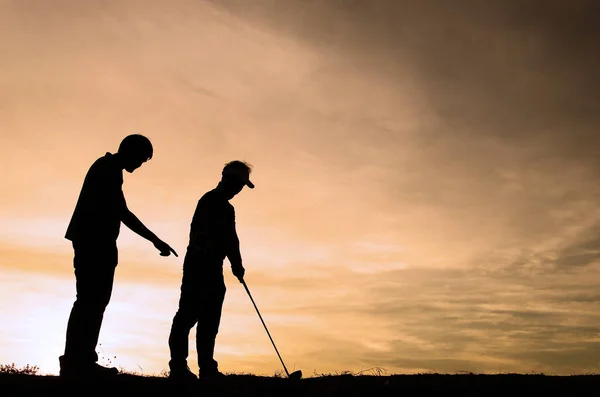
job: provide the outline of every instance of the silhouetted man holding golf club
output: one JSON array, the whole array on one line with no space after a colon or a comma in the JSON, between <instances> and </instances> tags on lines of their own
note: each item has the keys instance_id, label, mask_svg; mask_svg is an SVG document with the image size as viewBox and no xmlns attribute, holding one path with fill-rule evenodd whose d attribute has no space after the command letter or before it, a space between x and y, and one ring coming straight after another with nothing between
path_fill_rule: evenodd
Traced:
<instances>
[{"instance_id":1,"label":"silhouetted man holding golf club","mask_svg":"<svg viewBox=\"0 0 600 397\"><path fill-rule=\"evenodd\" d=\"M71 311L67 327L64 355L60 357L60 375L66 377L85 377L112 376L118 373L117 368L108 368L97 364L98 356L95 350L98 340L104 312L110 300L118 257L117 241L121 222L137 234L153 243L162 256L177 255L173 249L153 233L128 209L122 188L123 180L123 169L131 173L153 157L153 147L148 138L134 133L124 138L115 154L107 153L92 164L87 173L74 211L66 232L65 238L71 241L74 249L74 269L76 280L76 299Z\"/></svg>"},{"instance_id":2,"label":"silhouetted man holding golf club","mask_svg":"<svg viewBox=\"0 0 600 397\"><path fill-rule=\"evenodd\" d=\"M218 369L218 364L214 357L215 340L218 332L226 287L224 281L223 268L224 258L228 258L234 275L242 282L245 271L243 266L235 223L235 211L229 201L245 187L255 188L249 178L251 166L243 161L231 161L224 166L221 180L216 187L203 195L198 202L190 227L189 243L184 261L179 307L173 319L169 340L171 358L169 362L171 379L186 380L197 379L186 364L189 351L188 340L191 328L197 324L196 333L196 345L201 378L218 378L224 376Z\"/></svg>"}]
</instances>

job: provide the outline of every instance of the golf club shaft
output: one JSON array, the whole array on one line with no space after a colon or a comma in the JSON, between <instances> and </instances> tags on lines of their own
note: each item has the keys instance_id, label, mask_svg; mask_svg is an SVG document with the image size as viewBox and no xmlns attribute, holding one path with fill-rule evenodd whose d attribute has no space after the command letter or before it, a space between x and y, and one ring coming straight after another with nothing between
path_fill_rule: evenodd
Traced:
<instances>
[{"instance_id":1,"label":"golf club shaft","mask_svg":"<svg viewBox=\"0 0 600 397\"><path fill-rule=\"evenodd\" d=\"M254 306L255 309L263 325L272 344L285 371L287 376L289 377L290 375L279 353L275 344L259 311L246 284L244 280L242 278L241 282L243 285Z\"/></svg>"}]
</instances>

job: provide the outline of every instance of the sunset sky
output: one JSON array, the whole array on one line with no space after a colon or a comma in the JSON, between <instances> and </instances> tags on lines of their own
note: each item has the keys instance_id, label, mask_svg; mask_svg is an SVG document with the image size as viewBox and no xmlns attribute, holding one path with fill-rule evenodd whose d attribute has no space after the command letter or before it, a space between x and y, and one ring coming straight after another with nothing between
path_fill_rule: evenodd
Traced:
<instances>
[{"instance_id":1,"label":"sunset sky","mask_svg":"<svg viewBox=\"0 0 600 397\"><path fill-rule=\"evenodd\" d=\"M198 199L217 184L223 165L234 158L252 163L255 190L244 190L233 199L248 285L289 371L301 369L306 375L381 367L390 373L441 372L542 372L561 374L600 372L600 26L598 1L263 0L159 1L0 0L0 364L38 365L43 373L58 373L58 356L63 353L66 324L75 295L71 244L63 237L87 170L99 156L116 151L122 138L134 132L148 136L154 145L154 158L132 174L124 173L124 190L130 210L180 255L162 258L151 244L123 226L119 239L120 261L100 337L100 361L149 375L169 368L168 334L177 303L190 222ZM215 356L222 370L272 375L282 367L249 298L225 262L227 292ZM191 343L190 368L197 370L195 349Z\"/></svg>"}]
</instances>

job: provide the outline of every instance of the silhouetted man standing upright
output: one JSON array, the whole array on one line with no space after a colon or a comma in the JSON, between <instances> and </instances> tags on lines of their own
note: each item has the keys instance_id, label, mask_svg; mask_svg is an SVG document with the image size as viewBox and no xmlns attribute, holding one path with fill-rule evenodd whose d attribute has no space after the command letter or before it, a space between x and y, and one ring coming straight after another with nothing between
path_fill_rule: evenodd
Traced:
<instances>
[{"instance_id":1,"label":"silhouetted man standing upright","mask_svg":"<svg viewBox=\"0 0 600 397\"><path fill-rule=\"evenodd\" d=\"M242 282L245 271L243 266L235 223L235 211L229 201L245 187L255 188L249 178L251 166L243 161L231 161L224 166L221 180L216 188L204 194L198 202L190 227L189 243L183 265L183 276L178 310L173 319L169 341L171 358L169 362L171 379L191 380L198 379L190 370L187 364L189 349L188 339L191 328L197 323L196 334L196 345L201 378L224 377L218 369L218 363L214 359L215 340L218 332L226 288L224 281L223 268L224 258L228 258L234 275Z\"/></svg>"},{"instance_id":2,"label":"silhouetted man standing upright","mask_svg":"<svg viewBox=\"0 0 600 397\"><path fill-rule=\"evenodd\" d=\"M153 148L151 142L145 136L135 134L124 137L116 154L108 153L96 160L88 170L73 214L64 237L71 241L74 249L74 268L77 296L71 311L67 327L64 355L60 357L60 375L68 377L117 375L117 368L107 368L97 364L98 356L95 350L97 344L104 313L111 296L115 271L118 261L117 240L122 222L134 232L153 243L162 256L177 255L173 249L152 232L128 209L122 188L123 180L123 169L131 173L153 157Z\"/></svg>"}]
</instances>

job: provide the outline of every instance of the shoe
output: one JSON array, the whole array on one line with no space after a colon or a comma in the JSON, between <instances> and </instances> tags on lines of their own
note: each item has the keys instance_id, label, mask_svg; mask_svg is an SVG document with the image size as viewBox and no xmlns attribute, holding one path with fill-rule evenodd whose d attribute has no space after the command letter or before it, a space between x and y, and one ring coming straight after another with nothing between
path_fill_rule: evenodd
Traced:
<instances>
[{"instance_id":1,"label":"shoe","mask_svg":"<svg viewBox=\"0 0 600 397\"><path fill-rule=\"evenodd\" d=\"M110 367L105 367L96 363L86 364L67 362L61 355L60 360L60 369L59 376L62 378L83 378L87 379L92 378L109 378L117 376L119 372L118 368Z\"/></svg>"},{"instance_id":2,"label":"shoe","mask_svg":"<svg viewBox=\"0 0 600 397\"><path fill-rule=\"evenodd\" d=\"M61 368L60 372L59 374L61 378L68 378L75 379L73 378L88 379L103 379L116 377L120 371L116 368L112 367L104 367L95 363L94 364L78 368L76 367L71 367Z\"/></svg>"},{"instance_id":3,"label":"shoe","mask_svg":"<svg viewBox=\"0 0 600 397\"><path fill-rule=\"evenodd\" d=\"M224 374L218 371L219 370L203 371L201 370L199 374L199 378L202 379L222 379L228 376Z\"/></svg>"},{"instance_id":4,"label":"shoe","mask_svg":"<svg viewBox=\"0 0 600 397\"><path fill-rule=\"evenodd\" d=\"M169 379L180 382L197 381L198 379L196 375L190 370L188 366L183 367L176 367L171 369L169 375Z\"/></svg>"},{"instance_id":5,"label":"shoe","mask_svg":"<svg viewBox=\"0 0 600 397\"><path fill-rule=\"evenodd\" d=\"M96 377L103 377L101 378L109 377L113 377L118 375L119 374L119 370L117 368L113 367L105 367L100 365L96 363L93 363L88 369L89 372L91 376Z\"/></svg>"}]
</instances>

